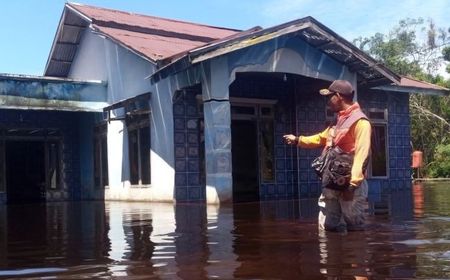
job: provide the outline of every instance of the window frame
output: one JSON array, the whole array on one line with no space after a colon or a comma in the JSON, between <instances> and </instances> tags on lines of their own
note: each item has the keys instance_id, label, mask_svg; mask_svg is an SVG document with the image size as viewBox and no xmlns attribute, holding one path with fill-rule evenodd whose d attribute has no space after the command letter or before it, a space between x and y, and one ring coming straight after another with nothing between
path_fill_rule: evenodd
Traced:
<instances>
[{"instance_id":1,"label":"window frame","mask_svg":"<svg viewBox=\"0 0 450 280\"><path fill-rule=\"evenodd\" d=\"M371 145L371 151L370 158L367 170L369 178L378 179L386 179L390 178L389 159L389 136L388 113L388 109L368 108L370 109L364 110L371 123L372 127L372 133L373 135L374 126L384 126L385 132L385 153L386 157L385 161L386 171L386 176L377 176L373 175L372 156L373 151L372 150L372 142ZM383 113L383 118L376 118L370 113Z\"/></svg>"},{"instance_id":2,"label":"window frame","mask_svg":"<svg viewBox=\"0 0 450 280\"><path fill-rule=\"evenodd\" d=\"M106 121L98 124L94 128L94 138L93 142L94 162L93 160L94 168L93 172L94 180L94 188L96 189L109 188L109 175L108 152L108 143L107 139L108 125ZM96 176L97 173L95 168L99 168L98 175L99 173L99 180L97 185ZM106 165L102 162L106 159ZM107 148L104 151L104 145ZM98 159L98 167L96 165ZM103 154L106 152L106 155ZM103 169L106 167L106 170Z\"/></svg>"},{"instance_id":3,"label":"window frame","mask_svg":"<svg viewBox=\"0 0 450 280\"><path fill-rule=\"evenodd\" d=\"M50 140L52 139L45 141L44 146L45 144L45 170L46 190L53 191L59 190L62 189L62 164L63 166L62 157L62 141L59 139ZM52 144L56 144L56 162L57 166L55 171L56 173L56 185L54 188L52 185L50 171L50 164L51 166L50 159L51 161L50 154L50 145Z\"/></svg>"},{"instance_id":4,"label":"window frame","mask_svg":"<svg viewBox=\"0 0 450 280\"><path fill-rule=\"evenodd\" d=\"M150 118L151 116L149 112L143 113L128 113L126 117L126 126L128 135L127 139L128 143L129 171L130 178L129 179L130 185L133 187L150 187L152 178L151 173L151 133ZM141 142L141 129L148 129L148 153L147 157L148 163L148 182L144 182L143 175L144 170L143 163L143 149L145 148ZM132 178L132 161L133 159L131 155L131 141L130 134L136 132L137 142L137 183Z\"/></svg>"}]
</instances>

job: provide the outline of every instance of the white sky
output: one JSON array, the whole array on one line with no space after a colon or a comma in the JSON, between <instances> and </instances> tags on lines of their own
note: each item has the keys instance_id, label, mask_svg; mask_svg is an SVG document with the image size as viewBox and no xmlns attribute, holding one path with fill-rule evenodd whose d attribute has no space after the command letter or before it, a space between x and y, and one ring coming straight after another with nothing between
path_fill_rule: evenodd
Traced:
<instances>
[{"instance_id":1,"label":"white sky","mask_svg":"<svg viewBox=\"0 0 450 280\"><path fill-rule=\"evenodd\" d=\"M294 0L183 0L176 1L136 0L76 0L81 3L144 14L196 22L211 25L242 29L246 29L256 26L268 27L307 16L312 16L340 35L350 41L359 36L371 36L378 32L386 33L394 27L400 19L421 17L425 19L432 18L438 27L449 28L450 1L446 0L399 0L395 1L343 0L338 1ZM42 75L65 1L61 0L18 0L10 1L0 1L0 73Z\"/></svg>"}]
</instances>

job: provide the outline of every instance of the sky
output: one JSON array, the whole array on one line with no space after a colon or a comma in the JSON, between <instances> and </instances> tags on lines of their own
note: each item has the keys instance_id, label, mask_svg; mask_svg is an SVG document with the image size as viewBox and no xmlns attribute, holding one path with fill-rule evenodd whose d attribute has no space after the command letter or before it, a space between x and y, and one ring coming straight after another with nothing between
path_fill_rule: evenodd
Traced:
<instances>
[{"instance_id":1,"label":"sky","mask_svg":"<svg viewBox=\"0 0 450 280\"><path fill-rule=\"evenodd\" d=\"M255 26L260 26L265 28L307 16L313 17L346 39L350 41L360 36L369 37L378 32L386 34L402 19L411 18L417 18L432 19L438 27L449 28L450 0L398 0L394 1L390 0L288 0L167 0L163 1L149 0L78 0L73 2L149 15L188 21L210 25L227 27L245 30ZM42 75L66 0L0 0L0 73L35 75Z\"/></svg>"}]
</instances>

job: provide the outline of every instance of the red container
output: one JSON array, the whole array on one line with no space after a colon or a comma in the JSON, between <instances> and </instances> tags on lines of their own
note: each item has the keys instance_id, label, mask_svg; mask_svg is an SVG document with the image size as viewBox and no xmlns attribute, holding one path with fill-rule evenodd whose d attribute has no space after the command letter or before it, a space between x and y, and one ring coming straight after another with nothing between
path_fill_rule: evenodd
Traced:
<instances>
[{"instance_id":1,"label":"red container","mask_svg":"<svg viewBox=\"0 0 450 280\"><path fill-rule=\"evenodd\" d=\"M420 151L414 151L412 154L412 168L419 168L423 166L423 153Z\"/></svg>"}]
</instances>

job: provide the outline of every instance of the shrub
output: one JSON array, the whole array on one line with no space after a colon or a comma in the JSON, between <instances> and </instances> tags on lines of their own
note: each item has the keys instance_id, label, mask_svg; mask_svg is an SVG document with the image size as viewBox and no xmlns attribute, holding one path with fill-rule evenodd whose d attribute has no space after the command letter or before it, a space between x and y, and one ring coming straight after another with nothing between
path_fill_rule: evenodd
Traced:
<instances>
[{"instance_id":1,"label":"shrub","mask_svg":"<svg viewBox=\"0 0 450 280\"><path fill-rule=\"evenodd\" d=\"M450 144L440 144L436 146L435 150L435 154L433 162L431 162L428 169L430 177L442 177L449 178L450 176Z\"/></svg>"}]
</instances>

